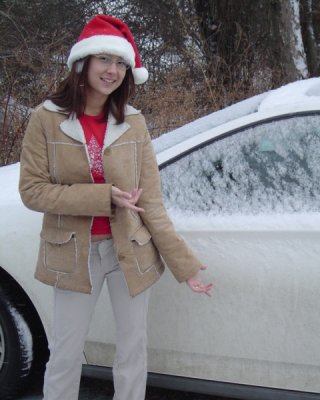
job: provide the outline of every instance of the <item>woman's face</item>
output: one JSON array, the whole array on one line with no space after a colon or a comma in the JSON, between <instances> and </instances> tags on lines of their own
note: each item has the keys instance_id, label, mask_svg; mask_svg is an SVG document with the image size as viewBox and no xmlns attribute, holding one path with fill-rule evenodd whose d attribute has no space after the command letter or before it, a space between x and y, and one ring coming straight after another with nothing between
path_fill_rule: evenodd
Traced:
<instances>
[{"instance_id":1,"label":"woman's face","mask_svg":"<svg viewBox=\"0 0 320 400\"><path fill-rule=\"evenodd\" d=\"M88 75L88 82L87 95L90 100L90 96L105 98L104 100L121 85L125 77L128 66L120 57L107 54L100 54L95 56L92 56L89 62Z\"/></svg>"}]
</instances>

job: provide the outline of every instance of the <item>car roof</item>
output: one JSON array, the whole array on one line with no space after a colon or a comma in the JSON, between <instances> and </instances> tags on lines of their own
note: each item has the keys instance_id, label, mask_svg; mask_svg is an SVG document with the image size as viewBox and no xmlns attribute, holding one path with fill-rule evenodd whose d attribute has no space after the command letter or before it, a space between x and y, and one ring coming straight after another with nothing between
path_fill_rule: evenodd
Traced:
<instances>
[{"instance_id":1,"label":"car roof","mask_svg":"<svg viewBox=\"0 0 320 400\"><path fill-rule=\"evenodd\" d=\"M189 152L194 148L213 138L236 130L242 127L248 126L260 121L299 114L311 113L320 111L320 78L312 78L307 80L295 82L240 102L234 105L213 113L207 116L194 121L168 133L161 136L153 141L157 155L158 164L160 168L173 160L179 155Z\"/></svg>"}]
</instances>

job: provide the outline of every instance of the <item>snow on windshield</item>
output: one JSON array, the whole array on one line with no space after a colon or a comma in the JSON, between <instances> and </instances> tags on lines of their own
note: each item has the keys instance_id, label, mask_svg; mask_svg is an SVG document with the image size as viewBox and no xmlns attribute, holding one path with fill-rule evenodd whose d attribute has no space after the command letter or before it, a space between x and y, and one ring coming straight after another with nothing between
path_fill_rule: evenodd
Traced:
<instances>
[{"instance_id":1,"label":"snow on windshield","mask_svg":"<svg viewBox=\"0 0 320 400\"><path fill-rule=\"evenodd\" d=\"M167 209L178 210L189 216L195 214L226 215L239 214L256 215L266 213L320 212L320 182L320 115L290 118L258 125L212 143L203 148L199 149L164 168L161 172L163 191Z\"/></svg>"}]
</instances>

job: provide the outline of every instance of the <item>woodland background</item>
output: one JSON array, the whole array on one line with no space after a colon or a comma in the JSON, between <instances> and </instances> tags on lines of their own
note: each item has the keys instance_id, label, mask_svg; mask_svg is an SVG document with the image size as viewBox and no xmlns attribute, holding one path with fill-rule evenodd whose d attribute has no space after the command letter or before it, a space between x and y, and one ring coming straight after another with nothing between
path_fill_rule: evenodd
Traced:
<instances>
[{"instance_id":1,"label":"woodland background","mask_svg":"<svg viewBox=\"0 0 320 400\"><path fill-rule=\"evenodd\" d=\"M65 64L70 49L87 20L97 13L109 14L124 20L132 30L144 65L151 74L147 83L138 88L131 103L144 112L151 135L155 137L195 119L246 98L293 81L319 75L320 65L320 0L67 0L0 0L0 166L18 161L23 136L30 111L54 90L67 72Z\"/></svg>"}]
</instances>

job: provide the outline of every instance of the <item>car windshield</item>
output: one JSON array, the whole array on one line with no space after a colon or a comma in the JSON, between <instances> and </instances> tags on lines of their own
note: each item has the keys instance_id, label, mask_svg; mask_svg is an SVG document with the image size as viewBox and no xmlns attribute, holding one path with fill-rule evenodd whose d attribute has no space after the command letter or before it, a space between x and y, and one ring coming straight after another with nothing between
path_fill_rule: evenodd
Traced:
<instances>
[{"instance_id":1,"label":"car windshield","mask_svg":"<svg viewBox=\"0 0 320 400\"><path fill-rule=\"evenodd\" d=\"M189 213L209 213L213 215L249 214L282 212L320 211L320 115L310 115L308 116L298 116L261 123L210 143L204 147L196 149L161 170L162 187L167 208L176 209Z\"/></svg>"}]
</instances>

